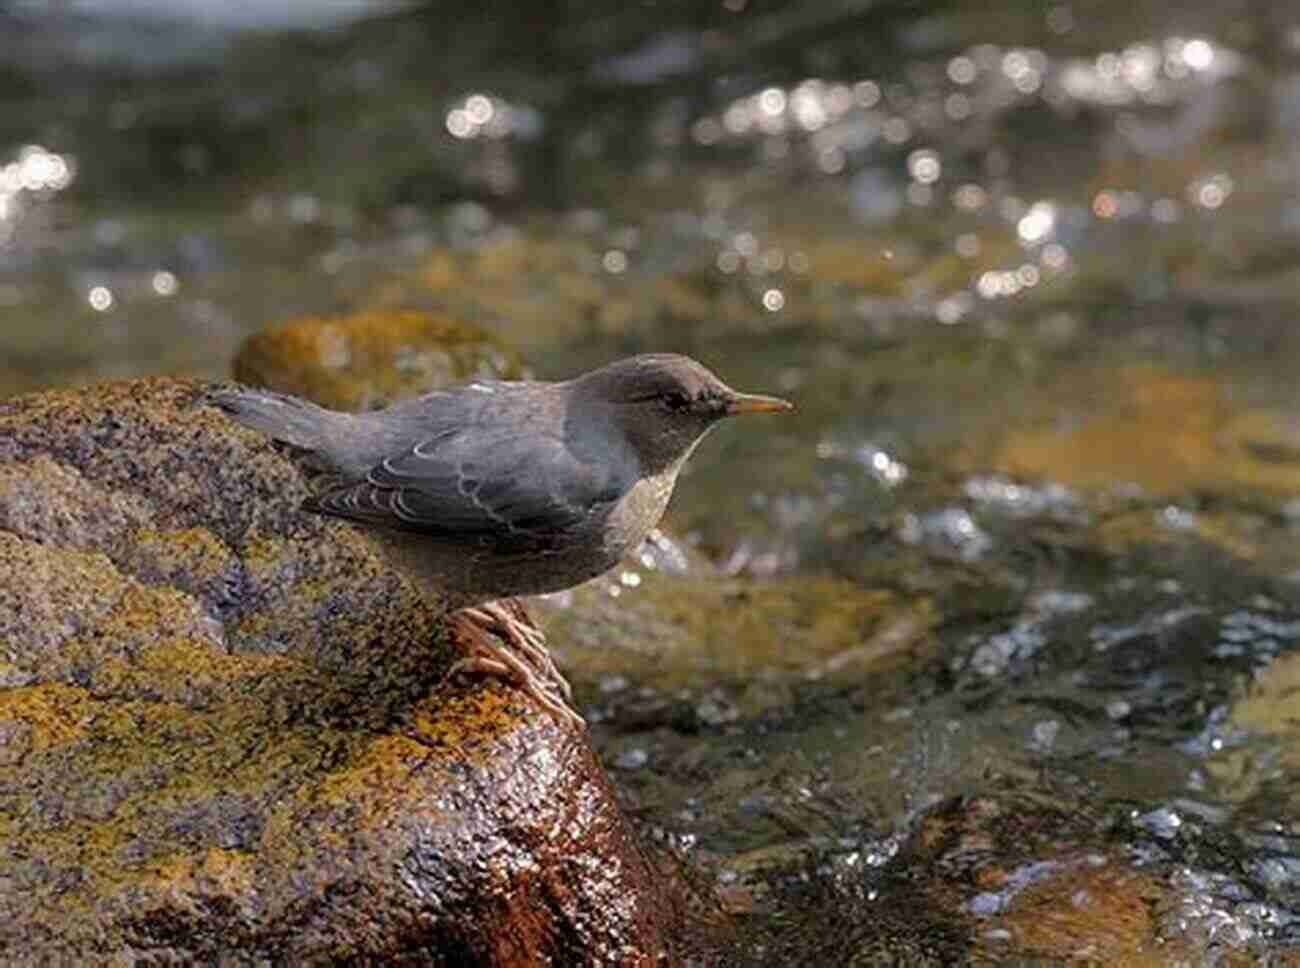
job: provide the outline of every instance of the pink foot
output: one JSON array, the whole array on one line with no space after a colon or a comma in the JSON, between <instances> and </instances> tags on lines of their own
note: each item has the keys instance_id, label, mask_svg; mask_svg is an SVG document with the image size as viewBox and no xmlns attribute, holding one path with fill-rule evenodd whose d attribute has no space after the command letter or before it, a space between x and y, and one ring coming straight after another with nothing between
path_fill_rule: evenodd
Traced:
<instances>
[{"instance_id":1,"label":"pink foot","mask_svg":"<svg viewBox=\"0 0 1300 968\"><path fill-rule=\"evenodd\" d=\"M491 675L508 681L530 696L559 720L580 727L586 723L569 705L572 694L570 686L559 672L546 648L544 636L518 602L492 602L481 606L462 609L455 615L467 633L465 639L472 653L454 664L451 671L453 675L472 673Z\"/></svg>"}]
</instances>

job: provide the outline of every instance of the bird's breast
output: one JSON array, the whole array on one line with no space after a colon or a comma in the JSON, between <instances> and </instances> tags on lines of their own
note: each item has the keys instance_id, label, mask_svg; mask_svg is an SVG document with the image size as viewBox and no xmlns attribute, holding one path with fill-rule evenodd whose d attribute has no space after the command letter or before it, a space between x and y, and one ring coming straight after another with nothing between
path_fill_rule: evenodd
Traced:
<instances>
[{"instance_id":1,"label":"bird's breast","mask_svg":"<svg viewBox=\"0 0 1300 968\"><path fill-rule=\"evenodd\" d=\"M615 561L636 548L659 522L668 504L674 488L678 465L652 476L645 477L637 481L614 506L607 520L604 534L607 557Z\"/></svg>"}]
</instances>

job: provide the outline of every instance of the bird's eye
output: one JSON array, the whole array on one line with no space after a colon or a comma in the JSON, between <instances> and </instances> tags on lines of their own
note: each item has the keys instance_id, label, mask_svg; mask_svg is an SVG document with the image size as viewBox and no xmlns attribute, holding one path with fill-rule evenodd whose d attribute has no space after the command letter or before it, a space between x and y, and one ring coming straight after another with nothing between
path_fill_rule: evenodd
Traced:
<instances>
[{"instance_id":1,"label":"bird's eye","mask_svg":"<svg viewBox=\"0 0 1300 968\"><path fill-rule=\"evenodd\" d=\"M661 399L670 409L677 410L685 410L690 408L692 401L688 395L679 391L672 391L663 395Z\"/></svg>"}]
</instances>

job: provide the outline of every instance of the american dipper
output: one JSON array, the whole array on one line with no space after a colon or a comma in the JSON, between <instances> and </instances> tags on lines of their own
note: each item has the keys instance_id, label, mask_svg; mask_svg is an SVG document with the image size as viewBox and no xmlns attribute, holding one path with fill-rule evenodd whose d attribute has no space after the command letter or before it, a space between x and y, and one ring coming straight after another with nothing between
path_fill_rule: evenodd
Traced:
<instances>
[{"instance_id":1,"label":"american dipper","mask_svg":"<svg viewBox=\"0 0 1300 968\"><path fill-rule=\"evenodd\" d=\"M609 570L657 525L670 499L679 470L705 434L722 418L738 414L789 411L793 404L775 397L737 393L697 361L675 354L647 354L624 359L561 383L480 380L366 413L337 413L301 399L264 390L238 388L215 393L214 402L242 424L306 451L310 461L335 475L328 489L303 503L303 509L366 525L388 557L449 609L456 609L476 632L471 655L455 664L453 672L482 672L514 682L553 714L582 723L568 705L571 690L550 659L542 634L520 609L498 599L567 589Z\"/></svg>"}]
</instances>

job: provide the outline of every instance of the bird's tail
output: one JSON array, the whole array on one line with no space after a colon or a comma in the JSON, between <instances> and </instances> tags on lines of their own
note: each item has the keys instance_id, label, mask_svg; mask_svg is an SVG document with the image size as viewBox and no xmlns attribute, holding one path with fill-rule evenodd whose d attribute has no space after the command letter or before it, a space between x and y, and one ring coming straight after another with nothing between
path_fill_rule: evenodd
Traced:
<instances>
[{"instance_id":1,"label":"bird's tail","mask_svg":"<svg viewBox=\"0 0 1300 968\"><path fill-rule=\"evenodd\" d=\"M245 426L293 447L314 467L349 478L362 478L387 455L404 450L421 437L419 421L392 415L397 408L356 414L331 410L293 396L268 390L228 385L209 393L207 400Z\"/></svg>"},{"instance_id":2,"label":"bird's tail","mask_svg":"<svg viewBox=\"0 0 1300 968\"><path fill-rule=\"evenodd\" d=\"M315 452L328 450L331 438L337 434L336 424L346 419L346 415L323 408L305 400L267 390L233 387L214 391L209 398L212 403L240 423L271 438L305 450Z\"/></svg>"},{"instance_id":3,"label":"bird's tail","mask_svg":"<svg viewBox=\"0 0 1300 968\"><path fill-rule=\"evenodd\" d=\"M368 414L354 414L334 411L296 397L268 390L231 386L211 392L207 400L243 425L295 448L311 467L349 477L363 477L372 466L382 460L392 442L385 433L384 425Z\"/></svg>"}]
</instances>

